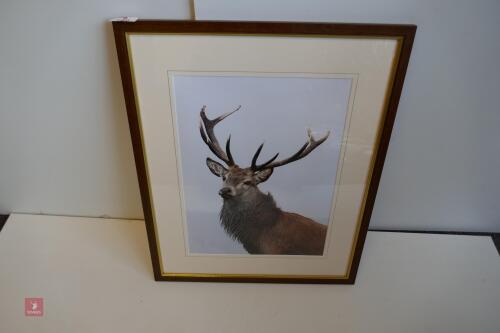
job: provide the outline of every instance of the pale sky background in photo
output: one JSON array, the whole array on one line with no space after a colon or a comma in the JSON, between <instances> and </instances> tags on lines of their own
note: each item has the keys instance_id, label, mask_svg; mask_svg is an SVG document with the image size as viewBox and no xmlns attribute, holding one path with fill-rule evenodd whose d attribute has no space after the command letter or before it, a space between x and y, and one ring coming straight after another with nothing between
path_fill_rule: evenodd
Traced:
<instances>
[{"instance_id":1,"label":"pale sky background in photo","mask_svg":"<svg viewBox=\"0 0 500 333\"><path fill-rule=\"evenodd\" d=\"M223 200L217 195L223 181L211 173L205 164L206 156L218 161L201 139L199 132L199 112L205 104L207 116L212 119L241 105L241 109L217 125L214 132L222 146L231 133L231 150L236 163L241 167L248 167L256 150L261 143L265 142L259 161L263 162L279 152L279 159L285 158L296 152L307 140L306 127L311 128L316 139L331 130L330 138L303 159L275 169L268 181L259 185L262 192L271 192L277 203L283 210L298 213L324 224L328 223L334 188L336 171L349 99L351 78L333 78L222 76L213 76L182 74L173 74L173 106L176 114L178 138L180 150L188 240L191 253L222 254L243 254L247 253L240 244L230 238L221 227L218 216Z\"/></svg>"}]
</instances>

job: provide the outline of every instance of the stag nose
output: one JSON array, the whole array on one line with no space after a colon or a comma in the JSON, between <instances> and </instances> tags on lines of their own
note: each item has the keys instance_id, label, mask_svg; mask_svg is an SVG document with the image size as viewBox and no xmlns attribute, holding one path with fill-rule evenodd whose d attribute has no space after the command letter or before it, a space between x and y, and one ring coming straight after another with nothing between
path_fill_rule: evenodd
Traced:
<instances>
[{"instance_id":1,"label":"stag nose","mask_svg":"<svg viewBox=\"0 0 500 333\"><path fill-rule=\"evenodd\" d=\"M225 187L219 190L219 195L224 198L228 197L230 195L231 191L232 190L228 187Z\"/></svg>"}]
</instances>

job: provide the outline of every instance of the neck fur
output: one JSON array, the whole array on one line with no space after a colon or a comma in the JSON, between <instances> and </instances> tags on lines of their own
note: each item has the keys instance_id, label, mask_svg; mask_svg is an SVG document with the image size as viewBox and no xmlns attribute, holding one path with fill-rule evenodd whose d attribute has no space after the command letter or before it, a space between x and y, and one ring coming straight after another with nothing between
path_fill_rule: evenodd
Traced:
<instances>
[{"instance_id":1,"label":"neck fur","mask_svg":"<svg viewBox=\"0 0 500 333\"><path fill-rule=\"evenodd\" d=\"M269 228L275 224L279 216L283 212L277 206L271 194L266 194L258 191L252 196L251 200L239 198L238 197L224 200L223 206L220 212L220 217L221 223L225 230L233 239L237 239L244 246L246 250L252 253L257 251L259 236Z\"/></svg>"}]
</instances>

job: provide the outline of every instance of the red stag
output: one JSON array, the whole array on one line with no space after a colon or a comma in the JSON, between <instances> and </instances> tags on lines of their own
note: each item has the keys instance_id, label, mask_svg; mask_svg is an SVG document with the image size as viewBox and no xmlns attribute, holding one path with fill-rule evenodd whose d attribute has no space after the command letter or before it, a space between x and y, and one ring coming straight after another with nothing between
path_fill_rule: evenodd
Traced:
<instances>
[{"instance_id":1,"label":"red stag","mask_svg":"<svg viewBox=\"0 0 500 333\"><path fill-rule=\"evenodd\" d=\"M281 210L270 193L266 194L262 193L257 186L268 179L272 175L274 168L282 166L304 158L327 139L330 132L318 140L314 139L308 128L308 140L294 155L282 160L276 160L279 153L263 164L257 164L257 160L264 144L259 146L253 157L251 167L241 168L234 162L230 149L230 135L226 142L225 152L221 147L214 133L214 127L221 121L239 109L222 115L214 119L207 119L204 105L200 113L200 131L202 139L213 153L226 164L228 168L210 158L206 159L207 166L214 175L222 178L223 184L218 194L223 198L223 205L220 214L221 223L226 232L233 238L239 241L250 254L299 255L323 255L327 227L299 214Z\"/></svg>"}]
</instances>

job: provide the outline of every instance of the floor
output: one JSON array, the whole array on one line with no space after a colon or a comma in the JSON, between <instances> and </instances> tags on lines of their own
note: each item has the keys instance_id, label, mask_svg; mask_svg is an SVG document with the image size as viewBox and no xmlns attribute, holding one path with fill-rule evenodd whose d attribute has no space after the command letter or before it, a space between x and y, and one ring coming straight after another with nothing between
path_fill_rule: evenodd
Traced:
<instances>
[{"instance_id":1,"label":"floor","mask_svg":"<svg viewBox=\"0 0 500 333\"><path fill-rule=\"evenodd\" d=\"M0 332L165 332L371 332L455 332L500 332L498 313L500 306L500 258L490 236L480 236L369 232L355 285L294 285L154 282L143 221L12 214L0 234ZM27 318L24 313L24 298L42 297L44 301L44 316Z\"/></svg>"}]
</instances>

